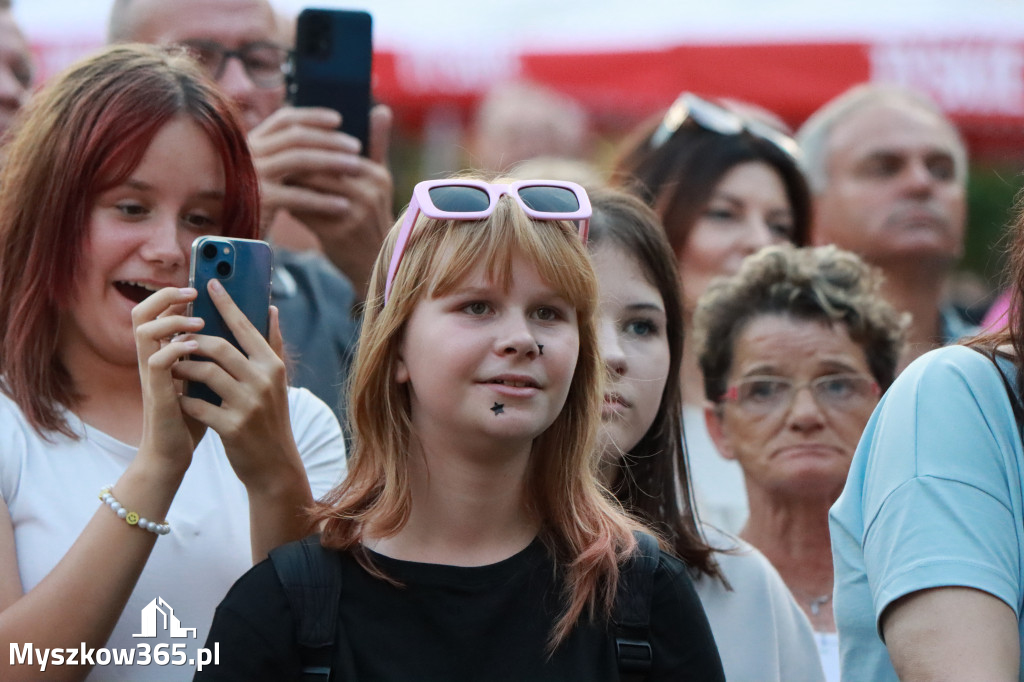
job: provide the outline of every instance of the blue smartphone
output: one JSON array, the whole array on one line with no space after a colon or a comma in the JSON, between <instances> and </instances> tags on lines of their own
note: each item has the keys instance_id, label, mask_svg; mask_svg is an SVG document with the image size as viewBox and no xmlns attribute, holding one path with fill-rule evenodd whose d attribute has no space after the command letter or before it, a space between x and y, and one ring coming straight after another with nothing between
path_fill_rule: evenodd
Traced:
<instances>
[{"instance_id":1,"label":"blue smartphone","mask_svg":"<svg viewBox=\"0 0 1024 682\"><path fill-rule=\"evenodd\" d=\"M198 290L197 298L189 305L189 315L202 318L206 323L200 334L224 338L242 351L239 344L216 308L207 291L207 284L212 279L219 280L234 302L264 337L268 338L270 295L273 257L270 245L265 241L215 236L202 236L194 240L191 251L190 286ZM221 397L201 382L186 382L185 395L202 399L216 405L221 405ZM195 354L190 359L209 360Z\"/></svg>"},{"instance_id":2,"label":"blue smartphone","mask_svg":"<svg viewBox=\"0 0 1024 682\"><path fill-rule=\"evenodd\" d=\"M362 144L362 155L368 155L369 113L371 102L372 41L372 22L370 14L364 11L308 8L301 11L297 19L295 49L292 57L289 90L292 104L296 106L313 106L331 108L342 115L340 130L359 139Z\"/></svg>"}]
</instances>

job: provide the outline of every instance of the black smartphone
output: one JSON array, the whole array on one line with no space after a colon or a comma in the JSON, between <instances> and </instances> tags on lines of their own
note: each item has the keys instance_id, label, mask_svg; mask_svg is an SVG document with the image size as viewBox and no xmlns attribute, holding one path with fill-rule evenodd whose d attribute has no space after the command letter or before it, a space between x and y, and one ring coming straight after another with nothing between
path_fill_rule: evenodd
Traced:
<instances>
[{"instance_id":1,"label":"black smartphone","mask_svg":"<svg viewBox=\"0 0 1024 682\"><path fill-rule=\"evenodd\" d=\"M240 345L214 305L207 290L207 284L212 279L219 280L234 302L264 337L268 338L270 294L273 257L269 244L265 241L215 236L202 236L194 240L191 248L190 286L197 290L198 296L189 306L189 315L201 318L206 322L200 334L223 337L241 350ZM221 403L221 397L201 382L188 382L185 391L187 396L200 398L216 405ZM195 355L190 359L207 360L201 356Z\"/></svg>"},{"instance_id":2,"label":"black smartphone","mask_svg":"<svg viewBox=\"0 0 1024 682\"><path fill-rule=\"evenodd\" d=\"M289 88L292 105L327 107L340 113L342 117L340 129L362 141L362 155L368 155L369 113L371 102L372 37L372 22L370 14L364 11L306 8L298 15L295 48L292 59Z\"/></svg>"}]
</instances>

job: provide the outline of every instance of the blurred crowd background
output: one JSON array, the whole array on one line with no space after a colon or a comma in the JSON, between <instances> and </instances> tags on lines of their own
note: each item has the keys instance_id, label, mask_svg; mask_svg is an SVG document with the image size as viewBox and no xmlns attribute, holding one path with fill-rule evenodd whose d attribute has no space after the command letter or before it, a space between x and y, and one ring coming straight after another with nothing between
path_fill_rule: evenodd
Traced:
<instances>
[{"instance_id":1,"label":"blurred crowd background","mask_svg":"<svg viewBox=\"0 0 1024 682\"><path fill-rule=\"evenodd\" d=\"M580 2L438 0L427 3L404 0L365 0L357 5L374 15L374 95L396 112L391 158L397 198L406 198L417 179L441 176L463 167L490 165L473 137L515 136L516 122L533 116L532 129L549 131L518 142L526 155L544 153L585 158L603 167L627 129L660 112L683 90L753 103L776 114L795 130L817 107L852 85L865 81L897 83L928 93L957 124L967 142L970 160L968 233L965 253L950 293L962 309L983 311L1000 282L1003 263L999 247L1024 168L1024 14L1012 0L827 3L795 0L766 3L742 0L708 3L649 0ZM14 13L32 45L38 84L66 65L103 44L110 0L38 0L15 3ZM293 18L305 4L299 0L274 0L282 20L282 40L291 35ZM354 4L322 0L315 5L356 8Z\"/></svg>"}]
</instances>

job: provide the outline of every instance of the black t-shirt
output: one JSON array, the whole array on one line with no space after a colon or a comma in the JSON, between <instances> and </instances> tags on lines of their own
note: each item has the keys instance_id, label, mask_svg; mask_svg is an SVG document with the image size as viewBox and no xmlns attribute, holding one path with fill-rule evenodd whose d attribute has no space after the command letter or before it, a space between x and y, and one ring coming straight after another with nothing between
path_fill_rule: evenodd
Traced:
<instances>
[{"instance_id":1,"label":"black t-shirt","mask_svg":"<svg viewBox=\"0 0 1024 682\"><path fill-rule=\"evenodd\" d=\"M349 553L342 553L342 592L340 616L359 682L388 681L528 682L580 680L595 682L619 680L611 628L584 618L549 658L545 646L561 606L561 581L542 542L535 540L529 547L502 562L482 567L457 567L396 560L371 552L371 557L386 575L404 584L401 588L366 573ZM295 643L295 625L283 588L270 561L263 561L238 580L217 609L206 647L219 643L220 663L195 674L196 681L297 680L300 663ZM717 650L701 605L683 563L663 552L655 575L650 637L654 664L649 680L725 680Z\"/></svg>"}]
</instances>

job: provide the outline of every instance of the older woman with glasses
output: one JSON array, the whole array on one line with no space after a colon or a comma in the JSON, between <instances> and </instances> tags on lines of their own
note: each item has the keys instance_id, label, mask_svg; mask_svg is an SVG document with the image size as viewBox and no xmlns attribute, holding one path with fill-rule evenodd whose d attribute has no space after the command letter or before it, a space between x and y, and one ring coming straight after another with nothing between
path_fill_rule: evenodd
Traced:
<instances>
[{"instance_id":1,"label":"older woman with glasses","mask_svg":"<svg viewBox=\"0 0 1024 682\"><path fill-rule=\"evenodd\" d=\"M701 378L692 336L692 317L697 301L713 278L736 273L743 258L770 244L791 243L802 246L807 239L810 217L810 201L807 186L796 162L797 146L791 138L766 123L774 115L745 116L689 93L682 94L664 116L639 127L633 137L624 143L616 169L617 182L639 194L655 211L662 222L679 266L683 292L685 338L682 365L683 415L696 503L703 519L727 531L736 533L746 520L747 510L742 473L736 465L721 458L709 439L703 418Z\"/></svg>"},{"instance_id":2,"label":"older woman with glasses","mask_svg":"<svg viewBox=\"0 0 1024 682\"><path fill-rule=\"evenodd\" d=\"M879 276L856 256L833 247L803 248L770 247L746 260L737 275L714 282L699 302L694 318L700 339L699 356L707 400L706 416L709 433L723 456L738 462L744 473L751 513L739 536L760 550L774 565L814 626L827 678L838 680L838 647L832 610L833 570L827 512L842 491L859 438L880 396L894 380L904 327L903 318L878 295Z\"/></svg>"}]
</instances>

